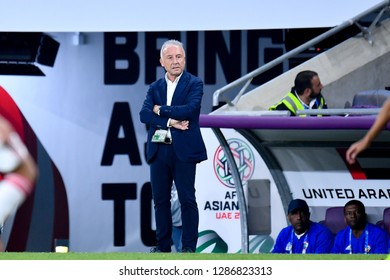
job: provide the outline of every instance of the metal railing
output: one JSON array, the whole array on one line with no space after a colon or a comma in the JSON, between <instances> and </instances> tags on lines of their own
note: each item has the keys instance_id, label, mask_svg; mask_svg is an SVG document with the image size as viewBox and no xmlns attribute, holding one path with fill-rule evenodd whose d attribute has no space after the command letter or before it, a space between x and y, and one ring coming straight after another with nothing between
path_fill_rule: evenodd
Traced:
<instances>
[{"instance_id":1,"label":"metal railing","mask_svg":"<svg viewBox=\"0 0 390 280\"><path fill-rule=\"evenodd\" d=\"M234 88L245 83L237 95L232 101L228 100L225 100L229 106L234 107L237 103L255 77L259 75L281 63L285 60L290 58L304 51L325 39L354 24L356 24L362 32L365 39L372 45L373 41L371 35L372 31L384 13L390 11L390 0L387 0L380 3L352 18L320 35L315 38L288 52L275 59L251 72L217 90L213 94L213 106L219 106L220 97ZM369 15L379 10L380 11L369 27L363 27L357 22L364 17Z\"/></svg>"},{"instance_id":2,"label":"metal railing","mask_svg":"<svg viewBox=\"0 0 390 280\"><path fill-rule=\"evenodd\" d=\"M221 111L213 113L213 115L227 115L232 116L230 115L251 116L291 116L291 112L289 111L275 111L265 110L261 110L259 111Z\"/></svg>"},{"instance_id":3,"label":"metal railing","mask_svg":"<svg viewBox=\"0 0 390 280\"><path fill-rule=\"evenodd\" d=\"M352 116L357 115L355 116L364 115L377 115L379 112L381 108L350 108L348 109L315 109L297 110L296 114L297 116L304 115L325 115L329 116L333 115L340 116Z\"/></svg>"}]
</instances>

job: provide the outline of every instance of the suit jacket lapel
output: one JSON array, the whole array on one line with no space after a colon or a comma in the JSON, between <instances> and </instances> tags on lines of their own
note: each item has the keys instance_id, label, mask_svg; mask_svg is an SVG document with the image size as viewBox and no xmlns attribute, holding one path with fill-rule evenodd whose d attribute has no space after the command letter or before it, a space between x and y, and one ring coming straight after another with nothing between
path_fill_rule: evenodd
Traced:
<instances>
[{"instance_id":1,"label":"suit jacket lapel","mask_svg":"<svg viewBox=\"0 0 390 280\"><path fill-rule=\"evenodd\" d=\"M182 94L184 90L187 86L189 82L189 75L185 72L184 71L175 90L172 101L172 104L180 104L180 100L182 100L185 96Z\"/></svg>"},{"instance_id":2,"label":"suit jacket lapel","mask_svg":"<svg viewBox=\"0 0 390 280\"><path fill-rule=\"evenodd\" d=\"M161 84L159 91L160 96L161 100L161 105L166 105L167 103L167 84L165 78L163 78Z\"/></svg>"}]
</instances>

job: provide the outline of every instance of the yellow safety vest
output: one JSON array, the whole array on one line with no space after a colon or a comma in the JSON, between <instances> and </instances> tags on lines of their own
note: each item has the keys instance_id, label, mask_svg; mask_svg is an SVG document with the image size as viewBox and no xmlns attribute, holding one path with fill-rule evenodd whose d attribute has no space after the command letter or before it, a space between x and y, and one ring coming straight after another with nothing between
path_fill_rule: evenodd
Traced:
<instances>
[{"instance_id":1,"label":"yellow safety vest","mask_svg":"<svg viewBox=\"0 0 390 280\"><path fill-rule=\"evenodd\" d=\"M304 105L303 105L295 94L290 92L278 103L270 107L269 110L276 110L276 107L280 105L280 104L284 104L292 113L296 115L296 112L299 110L303 110L305 109ZM317 109L322 109L325 103L325 101L323 97L320 98L320 102L318 105ZM300 115L300 117L306 117L306 115Z\"/></svg>"}]
</instances>

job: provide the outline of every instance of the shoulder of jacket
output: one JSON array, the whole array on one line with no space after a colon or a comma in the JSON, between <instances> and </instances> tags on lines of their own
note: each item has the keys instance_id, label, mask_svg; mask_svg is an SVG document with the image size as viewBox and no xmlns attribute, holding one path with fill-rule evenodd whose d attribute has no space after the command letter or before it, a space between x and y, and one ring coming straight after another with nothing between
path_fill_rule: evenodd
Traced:
<instances>
[{"instance_id":1,"label":"shoulder of jacket","mask_svg":"<svg viewBox=\"0 0 390 280\"><path fill-rule=\"evenodd\" d=\"M195 80L202 81L201 78L190 73L191 72L184 71L182 75L182 77L190 79L191 80Z\"/></svg>"},{"instance_id":2,"label":"shoulder of jacket","mask_svg":"<svg viewBox=\"0 0 390 280\"><path fill-rule=\"evenodd\" d=\"M165 83L166 83L165 78L165 76L155 81L150 84L150 87L156 87L160 86Z\"/></svg>"}]
</instances>

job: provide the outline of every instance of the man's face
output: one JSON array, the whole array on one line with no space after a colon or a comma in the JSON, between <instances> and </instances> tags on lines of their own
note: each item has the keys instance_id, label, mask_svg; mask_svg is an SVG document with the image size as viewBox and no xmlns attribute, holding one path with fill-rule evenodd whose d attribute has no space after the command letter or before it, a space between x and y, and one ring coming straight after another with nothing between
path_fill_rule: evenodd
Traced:
<instances>
[{"instance_id":1,"label":"man's face","mask_svg":"<svg viewBox=\"0 0 390 280\"><path fill-rule=\"evenodd\" d=\"M295 233L300 234L304 233L308 228L309 227L310 219L310 213L308 212L302 211L301 209L297 209L288 214L288 218L290 222L294 229Z\"/></svg>"},{"instance_id":2,"label":"man's face","mask_svg":"<svg viewBox=\"0 0 390 280\"><path fill-rule=\"evenodd\" d=\"M323 87L320 80L318 76L314 76L311 81L312 86L311 87L311 92L310 96L311 98L315 98L320 94Z\"/></svg>"},{"instance_id":3,"label":"man's face","mask_svg":"<svg viewBox=\"0 0 390 280\"><path fill-rule=\"evenodd\" d=\"M344 218L347 225L352 229L360 229L365 226L366 218L365 214L363 213L362 209L360 209L358 205L350 205L346 207L344 211Z\"/></svg>"},{"instance_id":4,"label":"man's face","mask_svg":"<svg viewBox=\"0 0 390 280\"><path fill-rule=\"evenodd\" d=\"M168 79L173 80L177 77L183 72L185 65L185 55L183 49L179 46L173 45L169 45L163 50L162 57L160 60L161 66L164 67L168 74Z\"/></svg>"}]
</instances>

